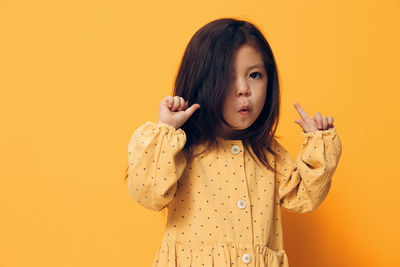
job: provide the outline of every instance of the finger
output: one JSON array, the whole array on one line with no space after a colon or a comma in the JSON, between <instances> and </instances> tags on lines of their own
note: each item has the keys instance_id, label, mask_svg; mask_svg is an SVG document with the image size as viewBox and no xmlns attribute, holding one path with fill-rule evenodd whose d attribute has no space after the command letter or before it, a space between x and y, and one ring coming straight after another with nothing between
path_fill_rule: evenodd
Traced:
<instances>
[{"instance_id":1,"label":"finger","mask_svg":"<svg viewBox=\"0 0 400 267\"><path fill-rule=\"evenodd\" d=\"M183 110L183 108L185 104L185 102L183 98L181 97L178 99L180 100L180 104L178 110L179 111Z\"/></svg>"},{"instance_id":2,"label":"finger","mask_svg":"<svg viewBox=\"0 0 400 267\"><path fill-rule=\"evenodd\" d=\"M320 112L317 112L314 116L314 120L315 120L318 126L318 129L322 129L322 116Z\"/></svg>"},{"instance_id":3,"label":"finger","mask_svg":"<svg viewBox=\"0 0 400 267\"><path fill-rule=\"evenodd\" d=\"M188 118L198 109L200 108L200 105L196 103L196 104L191 105L190 107L185 110L185 114L187 114Z\"/></svg>"},{"instance_id":4,"label":"finger","mask_svg":"<svg viewBox=\"0 0 400 267\"><path fill-rule=\"evenodd\" d=\"M303 129L303 132L308 132L309 130L307 123L306 124L303 120L299 119L296 119L295 122L296 123L300 125Z\"/></svg>"},{"instance_id":5,"label":"finger","mask_svg":"<svg viewBox=\"0 0 400 267\"><path fill-rule=\"evenodd\" d=\"M299 114L304 121L307 121L311 119L308 115L302 108L300 105L301 104L295 103L294 104L294 105Z\"/></svg>"},{"instance_id":6,"label":"finger","mask_svg":"<svg viewBox=\"0 0 400 267\"><path fill-rule=\"evenodd\" d=\"M177 106L176 111L180 111L181 105L181 99L178 95L177 100Z\"/></svg>"},{"instance_id":7,"label":"finger","mask_svg":"<svg viewBox=\"0 0 400 267\"><path fill-rule=\"evenodd\" d=\"M174 101L172 109L172 111L174 111L179 107L180 103L179 96L174 96Z\"/></svg>"},{"instance_id":8,"label":"finger","mask_svg":"<svg viewBox=\"0 0 400 267\"><path fill-rule=\"evenodd\" d=\"M323 116L322 120L323 124L323 130L326 130L328 127L328 120L326 116Z\"/></svg>"},{"instance_id":9,"label":"finger","mask_svg":"<svg viewBox=\"0 0 400 267\"><path fill-rule=\"evenodd\" d=\"M328 118L328 124L331 128L333 125L333 118L334 117L330 116Z\"/></svg>"},{"instance_id":10,"label":"finger","mask_svg":"<svg viewBox=\"0 0 400 267\"><path fill-rule=\"evenodd\" d=\"M183 109L184 110L186 110L188 107L188 100L186 101L185 102Z\"/></svg>"},{"instance_id":11,"label":"finger","mask_svg":"<svg viewBox=\"0 0 400 267\"><path fill-rule=\"evenodd\" d=\"M162 101L166 104L168 108L171 108L173 103L173 97L169 95L170 96L166 96Z\"/></svg>"}]
</instances>

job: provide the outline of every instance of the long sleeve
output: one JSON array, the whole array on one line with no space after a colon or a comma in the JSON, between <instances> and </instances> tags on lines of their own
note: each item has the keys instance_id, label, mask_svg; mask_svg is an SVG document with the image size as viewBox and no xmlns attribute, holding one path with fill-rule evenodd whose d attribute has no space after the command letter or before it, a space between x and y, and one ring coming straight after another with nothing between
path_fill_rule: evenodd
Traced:
<instances>
[{"instance_id":1,"label":"long sleeve","mask_svg":"<svg viewBox=\"0 0 400 267\"><path fill-rule=\"evenodd\" d=\"M276 176L277 182L277 191L280 205L292 212L299 213L307 213L316 209L323 201L326 197L330 189L333 175L336 169L342 150L340 139L336 132L336 126L326 130L319 130L305 133L302 131L303 144L295 163L286 149L275 140L276 145L275 150L280 156L276 158L276 166L277 172Z\"/></svg>"},{"instance_id":2,"label":"long sleeve","mask_svg":"<svg viewBox=\"0 0 400 267\"><path fill-rule=\"evenodd\" d=\"M160 211L172 201L177 189L177 182L181 176L186 166L186 160L182 150L186 142L186 136L184 131L162 123L147 121L134 132L128 144L128 161L129 165L128 172L128 186L130 196L142 206L151 210Z\"/></svg>"}]
</instances>

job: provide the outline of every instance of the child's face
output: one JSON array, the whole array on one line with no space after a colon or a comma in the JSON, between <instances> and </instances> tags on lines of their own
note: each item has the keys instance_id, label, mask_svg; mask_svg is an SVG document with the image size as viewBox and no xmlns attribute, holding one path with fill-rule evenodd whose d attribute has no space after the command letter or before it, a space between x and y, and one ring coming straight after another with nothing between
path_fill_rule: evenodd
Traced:
<instances>
[{"instance_id":1,"label":"child's face","mask_svg":"<svg viewBox=\"0 0 400 267\"><path fill-rule=\"evenodd\" d=\"M267 82L267 73L266 73L261 54L251 46L247 45L243 45L236 53L233 63L233 79L231 83L231 87L226 97L223 109L223 115L225 119L238 130L245 129L252 125L262 111L265 102ZM222 125L218 130L217 135L223 138L228 139L233 130L226 125ZM248 113L239 112L244 105L248 105L249 111ZM256 67L251 67L258 64L260 65Z\"/></svg>"}]
</instances>

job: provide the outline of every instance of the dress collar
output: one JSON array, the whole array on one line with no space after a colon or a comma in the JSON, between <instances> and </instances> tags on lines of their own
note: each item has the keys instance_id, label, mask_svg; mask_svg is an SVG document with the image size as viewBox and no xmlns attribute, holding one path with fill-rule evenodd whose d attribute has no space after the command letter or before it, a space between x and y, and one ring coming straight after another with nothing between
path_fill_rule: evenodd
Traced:
<instances>
[{"instance_id":1,"label":"dress collar","mask_svg":"<svg viewBox=\"0 0 400 267\"><path fill-rule=\"evenodd\" d=\"M231 151L232 149L236 150L240 150L243 151L243 143L241 139L225 139L221 137L216 136L217 144L219 146L225 151Z\"/></svg>"},{"instance_id":2,"label":"dress collar","mask_svg":"<svg viewBox=\"0 0 400 267\"><path fill-rule=\"evenodd\" d=\"M221 137L216 136L217 141L222 144L242 144L242 140L240 139L225 139Z\"/></svg>"}]
</instances>

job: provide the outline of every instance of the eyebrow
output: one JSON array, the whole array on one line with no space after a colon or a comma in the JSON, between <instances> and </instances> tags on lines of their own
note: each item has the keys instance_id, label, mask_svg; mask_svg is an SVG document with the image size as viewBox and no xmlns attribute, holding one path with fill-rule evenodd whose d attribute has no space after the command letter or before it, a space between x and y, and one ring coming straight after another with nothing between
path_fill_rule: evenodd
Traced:
<instances>
[{"instance_id":1,"label":"eyebrow","mask_svg":"<svg viewBox=\"0 0 400 267\"><path fill-rule=\"evenodd\" d=\"M264 68L264 65L261 63L257 64L247 67L249 68L246 69L250 70L248 69L259 68Z\"/></svg>"}]
</instances>

